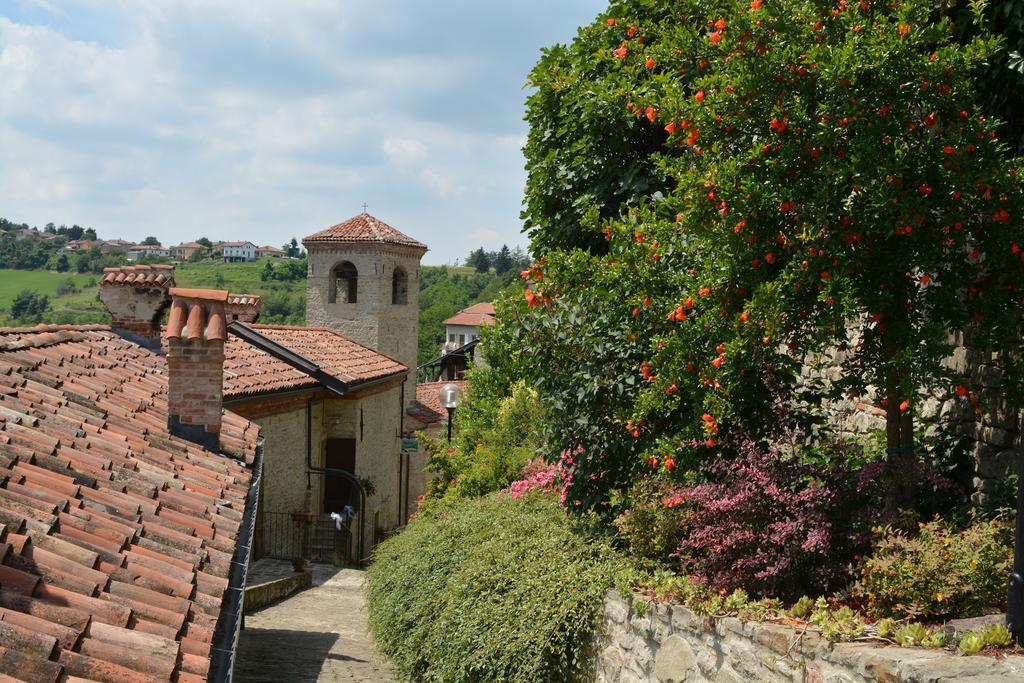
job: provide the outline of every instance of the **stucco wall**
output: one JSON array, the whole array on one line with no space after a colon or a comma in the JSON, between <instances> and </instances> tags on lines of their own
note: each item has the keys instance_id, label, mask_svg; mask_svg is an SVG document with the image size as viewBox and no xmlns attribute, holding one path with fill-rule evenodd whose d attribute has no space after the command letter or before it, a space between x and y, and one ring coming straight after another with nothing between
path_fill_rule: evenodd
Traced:
<instances>
[{"instance_id":1,"label":"stucco wall","mask_svg":"<svg viewBox=\"0 0 1024 683\"><path fill-rule=\"evenodd\" d=\"M417 360L419 319L420 251L396 246L345 244L307 244L309 255L306 325L329 327L360 343L401 362L410 368L410 387L414 385ZM338 263L351 262L358 271L357 304L329 303L331 272ZM407 304L392 304L392 279L396 267L404 268L407 278ZM407 405L415 399L415 390L407 391Z\"/></svg>"},{"instance_id":2,"label":"stucco wall","mask_svg":"<svg viewBox=\"0 0 1024 683\"><path fill-rule=\"evenodd\" d=\"M771 624L741 621L736 618L704 618L681 606L666 604L653 605L641 616L617 592L611 591L606 598L603 620L595 637L594 678L600 683L697 682L834 683L962 681L966 683L980 683L999 680L1024 680L1024 657L1010 656L1000 660L983 656L960 657L935 649L886 647L873 643L831 643L812 631Z\"/></svg>"}]
</instances>

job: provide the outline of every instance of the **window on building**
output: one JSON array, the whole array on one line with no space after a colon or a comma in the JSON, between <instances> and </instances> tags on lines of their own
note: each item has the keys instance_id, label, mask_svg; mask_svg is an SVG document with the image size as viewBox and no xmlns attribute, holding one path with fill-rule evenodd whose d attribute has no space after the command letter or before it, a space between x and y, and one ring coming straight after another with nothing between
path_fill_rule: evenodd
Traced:
<instances>
[{"instance_id":1,"label":"window on building","mask_svg":"<svg viewBox=\"0 0 1024 683\"><path fill-rule=\"evenodd\" d=\"M408 280L405 270L400 267L396 267L393 274L392 283L392 305L403 305L407 304Z\"/></svg>"},{"instance_id":2,"label":"window on building","mask_svg":"<svg viewBox=\"0 0 1024 683\"><path fill-rule=\"evenodd\" d=\"M448 335L448 339L450 343L454 343L456 340L456 336L453 332Z\"/></svg>"},{"instance_id":3,"label":"window on building","mask_svg":"<svg viewBox=\"0 0 1024 683\"><path fill-rule=\"evenodd\" d=\"M459 344L463 346L466 342L466 335L464 334L460 334L459 337Z\"/></svg>"},{"instance_id":4,"label":"window on building","mask_svg":"<svg viewBox=\"0 0 1024 683\"><path fill-rule=\"evenodd\" d=\"M329 303L357 303L358 279L358 273L356 268L351 262L343 262L333 267L330 282Z\"/></svg>"}]
</instances>

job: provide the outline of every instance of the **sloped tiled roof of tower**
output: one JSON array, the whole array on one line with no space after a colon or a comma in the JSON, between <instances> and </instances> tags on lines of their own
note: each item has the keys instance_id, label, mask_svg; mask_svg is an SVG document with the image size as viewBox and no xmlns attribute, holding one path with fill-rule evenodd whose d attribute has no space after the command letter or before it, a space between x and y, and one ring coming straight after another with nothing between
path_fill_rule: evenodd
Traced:
<instances>
[{"instance_id":1,"label":"sloped tiled roof of tower","mask_svg":"<svg viewBox=\"0 0 1024 683\"><path fill-rule=\"evenodd\" d=\"M424 244L404 234L369 214L364 212L345 221L302 239L304 243L311 242L366 242L390 244L395 244L425 250L429 248Z\"/></svg>"},{"instance_id":2,"label":"sloped tiled roof of tower","mask_svg":"<svg viewBox=\"0 0 1024 683\"><path fill-rule=\"evenodd\" d=\"M164 357L122 338L104 326L49 326L0 330L0 672L19 680L174 681L189 683L207 680L211 650L252 475L242 463L254 461L259 427L232 413L224 412L219 455L167 433L167 369Z\"/></svg>"}]
</instances>

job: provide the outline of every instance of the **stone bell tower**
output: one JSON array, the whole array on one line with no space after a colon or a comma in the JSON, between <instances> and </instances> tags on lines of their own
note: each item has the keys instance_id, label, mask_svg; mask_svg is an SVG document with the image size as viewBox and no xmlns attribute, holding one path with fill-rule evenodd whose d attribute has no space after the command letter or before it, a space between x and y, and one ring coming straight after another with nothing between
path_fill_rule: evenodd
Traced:
<instances>
[{"instance_id":1,"label":"stone bell tower","mask_svg":"<svg viewBox=\"0 0 1024 683\"><path fill-rule=\"evenodd\" d=\"M308 253L306 325L333 328L351 339L399 361L410 369L410 380L406 387L406 402L414 401L418 349L420 262L428 247L364 212L343 222L304 238L303 243Z\"/></svg>"}]
</instances>

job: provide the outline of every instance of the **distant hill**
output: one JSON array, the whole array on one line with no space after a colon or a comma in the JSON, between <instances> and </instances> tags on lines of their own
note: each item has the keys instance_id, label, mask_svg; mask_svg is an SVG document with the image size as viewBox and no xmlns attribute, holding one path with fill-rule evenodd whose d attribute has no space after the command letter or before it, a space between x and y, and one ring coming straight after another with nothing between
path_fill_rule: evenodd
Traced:
<instances>
[{"instance_id":1,"label":"distant hill","mask_svg":"<svg viewBox=\"0 0 1024 683\"><path fill-rule=\"evenodd\" d=\"M44 270L0 269L0 325L6 326L50 322L64 324L109 323L109 317L98 297L98 276L93 274L71 274ZM224 289L237 293L257 294L264 297L260 322L296 325L305 325L306 284L304 260L261 259L250 263L186 263L176 266L175 279L179 286ZM421 273L419 363L436 358L444 341L443 321L463 308L478 302L493 300L502 289L514 280L513 274L478 273L473 268L445 266L423 266ZM10 310L15 297L24 290L48 297L49 308L38 319L16 320L11 317ZM268 262L276 277L264 277Z\"/></svg>"}]
</instances>

